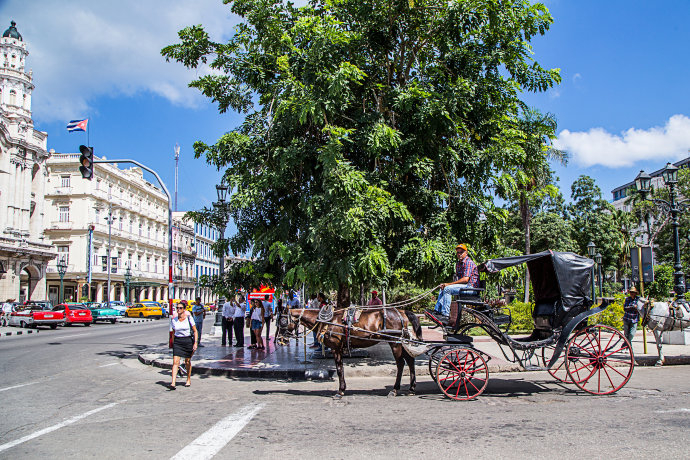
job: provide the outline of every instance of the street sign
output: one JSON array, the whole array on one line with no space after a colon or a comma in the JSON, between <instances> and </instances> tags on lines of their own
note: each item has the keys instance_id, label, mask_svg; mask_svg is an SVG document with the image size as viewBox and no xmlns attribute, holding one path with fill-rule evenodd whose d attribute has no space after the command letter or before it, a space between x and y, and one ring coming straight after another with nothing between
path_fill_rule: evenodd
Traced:
<instances>
[{"instance_id":1,"label":"street sign","mask_svg":"<svg viewBox=\"0 0 690 460\"><path fill-rule=\"evenodd\" d=\"M653 250L651 246L641 246L641 259L642 277L644 283L650 283L654 281L653 261L654 263L653 254ZM638 260L638 248L636 247L631 249L630 256L632 268L632 276L633 282L638 283L640 282L640 263Z\"/></svg>"}]
</instances>

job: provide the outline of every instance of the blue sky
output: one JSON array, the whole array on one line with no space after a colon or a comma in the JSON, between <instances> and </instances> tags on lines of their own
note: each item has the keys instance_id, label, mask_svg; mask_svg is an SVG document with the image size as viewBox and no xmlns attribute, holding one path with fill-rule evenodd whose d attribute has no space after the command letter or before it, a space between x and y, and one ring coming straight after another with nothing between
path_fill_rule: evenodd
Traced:
<instances>
[{"instance_id":1,"label":"blue sky","mask_svg":"<svg viewBox=\"0 0 690 460\"><path fill-rule=\"evenodd\" d=\"M219 115L214 105L185 85L204 70L190 71L161 59L160 48L176 41L178 29L191 24L203 24L216 41L227 37L236 21L221 0L199 0L192 2L177 0L120 0L116 2L0 0L0 12L5 19L4 30L13 18L29 47L28 68L33 68L35 84L33 111L36 128L49 132L48 147L60 152L76 152L86 136L65 131L68 120L88 116L91 121L91 142L98 156L134 158L158 171L172 192L174 167L173 148L177 142L181 146L179 210L187 210L210 204L215 198L215 187L220 174L192 156L192 143L198 139L210 143L242 121L237 114ZM649 172L688 155L690 144L690 100L688 57L690 2L666 0L662 2L632 1L553 0L545 2L556 20L548 34L533 41L535 58L545 67L562 69L562 85L540 95L524 95L528 104L556 116L559 125L557 146L568 150L572 157L567 167L556 167L564 195L569 198L571 182L581 174L593 175L609 200L611 188L633 179L641 167Z\"/></svg>"}]
</instances>

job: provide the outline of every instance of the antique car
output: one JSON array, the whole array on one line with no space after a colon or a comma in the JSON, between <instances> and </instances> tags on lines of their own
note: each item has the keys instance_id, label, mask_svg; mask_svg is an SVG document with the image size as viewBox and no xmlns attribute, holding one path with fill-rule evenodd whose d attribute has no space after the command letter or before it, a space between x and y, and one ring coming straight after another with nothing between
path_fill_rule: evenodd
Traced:
<instances>
[{"instance_id":1,"label":"antique car","mask_svg":"<svg viewBox=\"0 0 690 460\"><path fill-rule=\"evenodd\" d=\"M68 302L55 306L53 309L54 312L58 311L64 313L64 325L81 324L85 326L90 326L93 321L92 311L82 303Z\"/></svg>"},{"instance_id":2,"label":"antique car","mask_svg":"<svg viewBox=\"0 0 690 460\"><path fill-rule=\"evenodd\" d=\"M128 308L124 316L131 317L136 317L140 318L149 317L153 317L159 319L163 316L163 309L157 302L149 301L145 302L140 302L134 303L134 305Z\"/></svg>"},{"instance_id":3,"label":"antique car","mask_svg":"<svg viewBox=\"0 0 690 460\"><path fill-rule=\"evenodd\" d=\"M110 308L114 309L118 311L119 316L124 316L126 311L128 307L123 301L111 301L110 304ZM103 302L102 305L105 306L106 302Z\"/></svg>"},{"instance_id":4,"label":"antique car","mask_svg":"<svg viewBox=\"0 0 690 460\"><path fill-rule=\"evenodd\" d=\"M55 330L64 320L63 313L46 310L43 305L37 304L31 304L29 305L15 305L12 312L9 317L7 325L30 328L46 325Z\"/></svg>"},{"instance_id":5,"label":"antique car","mask_svg":"<svg viewBox=\"0 0 690 460\"><path fill-rule=\"evenodd\" d=\"M119 310L113 308L109 308L107 302L99 303L93 302L86 304L87 308L91 311L94 323L98 321L107 321L113 324L116 322L118 317L122 316Z\"/></svg>"}]
</instances>

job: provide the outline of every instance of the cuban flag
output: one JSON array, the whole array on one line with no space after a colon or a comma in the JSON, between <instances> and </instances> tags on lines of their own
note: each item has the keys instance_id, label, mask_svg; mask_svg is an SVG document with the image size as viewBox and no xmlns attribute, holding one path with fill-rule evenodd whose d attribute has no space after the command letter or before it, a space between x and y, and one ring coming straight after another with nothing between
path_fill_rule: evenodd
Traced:
<instances>
[{"instance_id":1,"label":"cuban flag","mask_svg":"<svg viewBox=\"0 0 690 460\"><path fill-rule=\"evenodd\" d=\"M73 120L68 123L67 128L68 132L82 131L86 131L87 130L88 118L87 119L79 120Z\"/></svg>"}]
</instances>

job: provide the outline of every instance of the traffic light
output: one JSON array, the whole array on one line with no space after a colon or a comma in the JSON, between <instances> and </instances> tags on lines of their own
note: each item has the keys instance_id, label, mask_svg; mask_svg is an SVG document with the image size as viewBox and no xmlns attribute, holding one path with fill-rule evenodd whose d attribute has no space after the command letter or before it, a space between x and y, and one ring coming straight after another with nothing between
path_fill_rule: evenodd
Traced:
<instances>
[{"instance_id":1,"label":"traffic light","mask_svg":"<svg viewBox=\"0 0 690 460\"><path fill-rule=\"evenodd\" d=\"M83 178L91 180L93 177L93 147L88 147L84 145L80 145L79 149L81 153L80 160L81 165L79 169L81 173Z\"/></svg>"}]
</instances>

